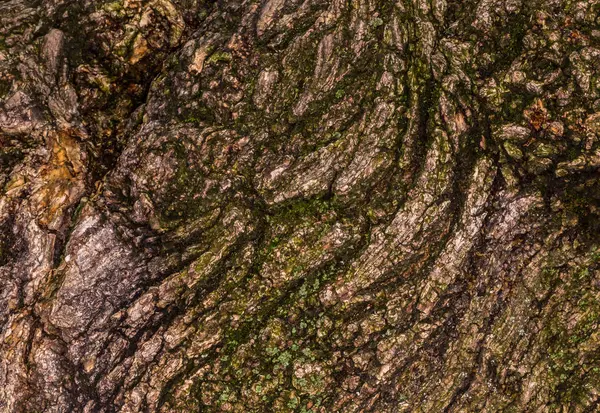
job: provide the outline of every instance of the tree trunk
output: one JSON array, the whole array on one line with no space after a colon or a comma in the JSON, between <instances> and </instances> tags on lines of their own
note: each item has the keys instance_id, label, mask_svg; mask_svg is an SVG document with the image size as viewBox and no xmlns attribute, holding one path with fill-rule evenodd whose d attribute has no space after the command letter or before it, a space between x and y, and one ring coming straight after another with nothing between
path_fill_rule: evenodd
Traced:
<instances>
[{"instance_id":1,"label":"tree trunk","mask_svg":"<svg viewBox=\"0 0 600 413\"><path fill-rule=\"evenodd\" d=\"M600 142L600 3L596 0L220 0L4 0L0 7L0 412L35 412L595 412L600 410Z\"/></svg>"}]
</instances>

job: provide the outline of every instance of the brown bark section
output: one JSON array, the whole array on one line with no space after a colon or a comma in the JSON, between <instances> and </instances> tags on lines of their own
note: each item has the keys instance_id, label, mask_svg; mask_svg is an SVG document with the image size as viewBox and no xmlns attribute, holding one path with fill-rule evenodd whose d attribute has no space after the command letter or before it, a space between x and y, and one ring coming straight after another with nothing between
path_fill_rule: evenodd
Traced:
<instances>
[{"instance_id":1,"label":"brown bark section","mask_svg":"<svg viewBox=\"0 0 600 413\"><path fill-rule=\"evenodd\" d=\"M240 1L167 0L69 1L7 0L0 7L0 412L166 412L189 411L272 412L592 412L600 409L600 276L599 223L600 111L600 5L597 1L443 0L361 1L284 0Z\"/></svg>"}]
</instances>

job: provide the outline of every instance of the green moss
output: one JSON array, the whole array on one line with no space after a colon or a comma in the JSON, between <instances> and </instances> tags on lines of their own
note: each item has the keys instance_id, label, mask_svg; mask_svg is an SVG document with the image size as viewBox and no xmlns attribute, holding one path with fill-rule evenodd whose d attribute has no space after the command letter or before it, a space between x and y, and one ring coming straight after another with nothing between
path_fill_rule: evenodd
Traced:
<instances>
[{"instance_id":1,"label":"green moss","mask_svg":"<svg viewBox=\"0 0 600 413\"><path fill-rule=\"evenodd\" d=\"M503 145L508 155L512 158L517 160L521 160L523 158L523 154L520 148L516 145L508 141L505 141Z\"/></svg>"},{"instance_id":2,"label":"green moss","mask_svg":"<svg viewBox=\"0 0 600 413\"><path fill-rule=\"evenodd\" d=\"M289 223L298 222L310 217L321 217L326 214L335 210L335 201L321 198L314 198L312 199L301 199L293 200L285 204L279 206L268 215L267 219L272 223L282 222Z\"/></svg>"},{"instance_id":3,"label":"green moss","mask_svg":"<svg viewBox=\"0 0 600 413\"><path fill-rule=\"evenodd\" d=\"M292 354L287 351L283 351L285 352L280 353L275 360L277 364L281 365L284 369L290 365L292 358Z\"/></svg>"},{"instance_id":4,"label":"green moss","mask_svg":"<svg viewBox=\"0 0 600 413\"><path fill-rule=\"evenodd\" d=\"M370 25L374 28L376 28L381 26L385 23L384 22L381 18L377 17L370 21Z\"/></svg>"},{"instance_id":5,"label":"green moss","mask_svg":"<svg viewBox=\"0 0 600 413\"><path fill-rule=\"evenodd\" d=\"M593 272L597 270L599 262L596 252L592 252L584 265L574 268L567 272L563 272L561 289L564 293L555 304L556 311L568 311L571 315L571 320L566 320L562 317L551 317L541 335L548 350L548 363L553 392L555 399L559 405L566 403L579 403L585 401L589 386L593 386L600 381L600 369L595 369L599 360L595 353L597 345L594 341L594 334L600 326L600 300L596 291L581 288L582 285L590 285L593 277ZM557 269L550 268L542 271L542 280L545 284L550 280L559 280L559 275ZM555 286L557 281L552 281Z\"/></svg>"},{"instance_id":6,"label":"green moss","mask_svg":"<svg viewBox=\"0 0 600 413\"><path fill-rule=\"evenodd\" d=\"M207 63L212 64L223 62L230 62L232 59L232 54L228 52L219 51L214 53L207 59Z\"/></svg>"}]
</instances>

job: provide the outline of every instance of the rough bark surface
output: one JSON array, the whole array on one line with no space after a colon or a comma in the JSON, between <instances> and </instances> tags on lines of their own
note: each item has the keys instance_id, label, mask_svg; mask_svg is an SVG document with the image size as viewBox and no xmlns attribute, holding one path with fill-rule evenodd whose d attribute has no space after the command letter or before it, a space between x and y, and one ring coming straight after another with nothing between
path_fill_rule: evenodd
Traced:
<instances>
[{"instance_id":1,"label":"rough bark surface","mask_svg":"<svg viewBox=\"0 0 600 413\"><path fill-rule=\"evenodd\" d=\"M595 412L600 410L600 1L568 0L3 0L0 4L0 412Z\"/></svg>"}]
</instances>

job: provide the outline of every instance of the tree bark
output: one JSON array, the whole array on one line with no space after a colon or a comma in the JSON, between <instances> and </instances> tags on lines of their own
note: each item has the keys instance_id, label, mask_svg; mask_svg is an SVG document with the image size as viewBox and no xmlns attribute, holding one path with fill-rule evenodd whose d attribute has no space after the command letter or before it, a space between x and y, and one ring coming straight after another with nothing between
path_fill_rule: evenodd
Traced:
<instances>
[{"instance_id":1,"label":"tree bark","mask_svg":"<svg viewBox=\"0 0 600 413\"><path fill-rule=\"evenodd\" d=\"M0 5L0 412L595 412L600 410L600 174L600 3L596 0L260 0L47 0L4 0Z\"/></svg>"}]
</instances>

